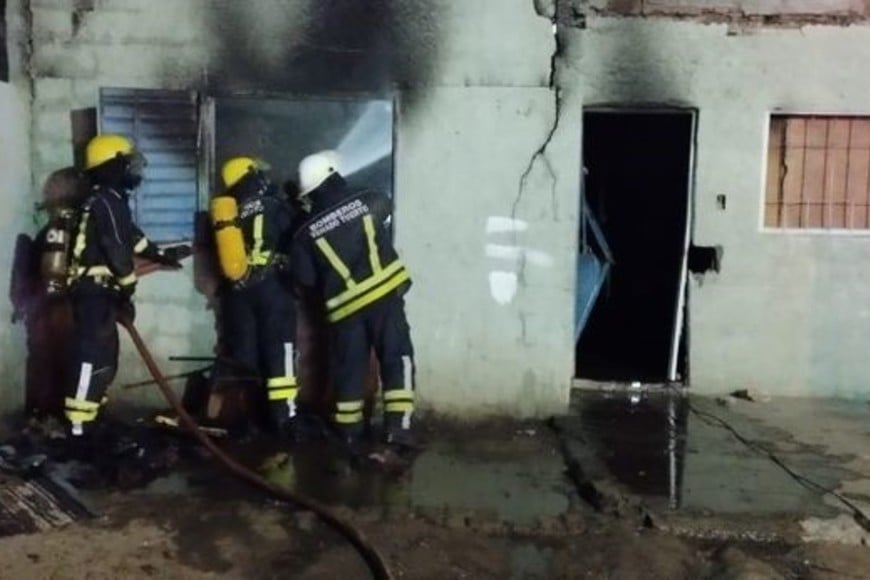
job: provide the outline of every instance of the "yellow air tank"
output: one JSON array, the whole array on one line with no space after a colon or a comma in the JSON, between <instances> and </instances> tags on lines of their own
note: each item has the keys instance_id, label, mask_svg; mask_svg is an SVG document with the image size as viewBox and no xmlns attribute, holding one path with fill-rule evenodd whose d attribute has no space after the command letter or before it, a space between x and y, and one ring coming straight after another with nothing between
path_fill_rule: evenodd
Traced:
<instances>
[{"instance_id":1,"label":"yellow air tank","mask_svg":"<svg viewBox=\"0 0 870 580\"><path fill-rule=\"evenodd\" d=\"M218 257L222 272L231 282L240 280L247 274L248 266L243 234L238 222L238 206L234 197L224 195L213 198L211 202L210 213L215 236Z\"/></svg>"}]
</instances>

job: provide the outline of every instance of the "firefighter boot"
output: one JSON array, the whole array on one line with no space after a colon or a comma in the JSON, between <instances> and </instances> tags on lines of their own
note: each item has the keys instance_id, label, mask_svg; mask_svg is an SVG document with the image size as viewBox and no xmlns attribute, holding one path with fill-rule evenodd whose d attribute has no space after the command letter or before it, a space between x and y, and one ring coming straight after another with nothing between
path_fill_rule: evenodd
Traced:
<instances>
[{"instance_id":1,"label":"firefighter boot","mask_svg":"<svg viewBox=\"0 0 870 580\"><path fill-rule=\"evenodd\" d=\"M363 465L366 456L363 435L362 425L345 425L337 428L333 435L332 442L332 451L328 467L329 471L337 475L348 475Z\"/></svg>"},{"instance_id":2,"label":"firefighter boot","mask_svg":"<svg viewBox=\"0 0 870 580\"><path fill-rule=\"evenodd\" d=\"M407 418L404 413L393 413L389 412L384 414L383 442L392 447L394 447L398 450L418 450L420 447L418 440L412 429L410 422Z\"/></svg>"},{"instance_id":3,"label":"firefighter boot","mask_svg":"<svg viewBox=\"0 0 870 580\"><path fill-rule=\"evenodd\" d=\"M271 427L276 437L282 441L290 443L300 442L302 438L295 406L293 401L288 400L286 401L271 401L269 405L270 415Z\"/></svg>"}]
</instances>

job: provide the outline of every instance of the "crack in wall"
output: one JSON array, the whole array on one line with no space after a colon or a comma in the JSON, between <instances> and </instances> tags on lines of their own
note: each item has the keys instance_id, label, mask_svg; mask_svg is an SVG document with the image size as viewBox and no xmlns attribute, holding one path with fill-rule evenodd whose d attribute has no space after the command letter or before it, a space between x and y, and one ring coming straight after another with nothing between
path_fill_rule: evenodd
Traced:
<instances>
[{"instance_id":1,"label":"crack in wall","mask_svg":"<svg viewBox=\"0 0 870 580\"><path fill-rule=\"evenodd\" d=\"M521 343L524 345L529 345L527 334L527 322L526 315L524 311L520 311L518 315L519 320L520 324L521 336Z\"/></svg>"},{"instance_id":2,"label":"crack in wall","mask_svg":"<svg viewBox=\"0 0 870 580\"><path fill-rule=\"evenodd\" d=\"M554 48L550 57L548 79L548 88L554 93L554 112L552 122L541 144L533 153L520 177L516 196L513 202L510 215L515 221L518 217L519 209L527 189L528 180L536 164L539 160L544 164L550 180L551 200L551 206L554 220L558 220L557 183L557 174L547 154L547 150L553 139L559 127L562 114L562 93L557 79L559 60L563 53L563 43L559 33L559 16L561 3L557 0L544 8L538 0L534 2L535 12L540 16L545 17L551 22L554 40ZM518 266L517 279L519 287L526 287L526 275L527 257L523 252ZM521 309L519 315L521 326L521 344L528 346L525 312ZM519 245L518 232L514 232L514 245Z\"/></svg>"}]
</instances>

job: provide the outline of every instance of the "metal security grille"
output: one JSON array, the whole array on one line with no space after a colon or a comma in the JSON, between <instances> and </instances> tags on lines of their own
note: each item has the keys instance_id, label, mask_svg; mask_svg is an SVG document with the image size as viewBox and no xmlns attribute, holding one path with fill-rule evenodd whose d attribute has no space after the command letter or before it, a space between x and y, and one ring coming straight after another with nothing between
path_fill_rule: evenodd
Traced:
<instances>
[{"instance_id":1,"label":"metal security grille","mask_svg":"<svg viewBox=\"0 0 870 580\"><path fill-rule=\"evenodd\" d=\"M198 127L196 94L181 91L122 89L101 89L100 98L100 133L117 133L130 136L148 161L143 184L131 200L134 216L141 229L154 241L160 243L193 240L194 214L198 208Z\"/></svg>"},{"instance_id":2,"label":"metal security grille","mask_svg":"<svg viewBox=\"0 0 870 580\"><path fill-rule=\"evenodd\" d=\"M828 229L870 229L870 117L836 116L776 115L771 117L765 209L765 226L772 228Z\"/></svg>"}]
</instances>

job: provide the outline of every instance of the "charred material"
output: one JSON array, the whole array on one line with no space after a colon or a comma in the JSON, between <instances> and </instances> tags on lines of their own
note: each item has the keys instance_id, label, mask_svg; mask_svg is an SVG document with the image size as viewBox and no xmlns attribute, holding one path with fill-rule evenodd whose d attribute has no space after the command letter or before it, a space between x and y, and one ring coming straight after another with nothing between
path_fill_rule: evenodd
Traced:
<instances>
[{"instance_id":1,"label":"charred material","mask_svg":"<svg viewBox=\"0 0 870 580\"><path fill-rule=\"evenodd\" d=\"M343 91L381 92L395 88L417 87L428 84L436 73L440 35L437 24L444 9L440 4L422 0L358 2L354 0L339 0L328 2L310 0L299 14L285 14L283 32L274 35L283 39L279 46L263 36L247 3L225 2L210 14L212 34L218 39L218 47L209 72L209 89L219 92L255 91L296 91L308 94Z\"/></svg>"}]
</instances>

